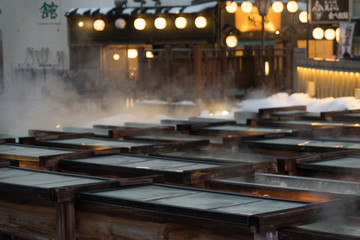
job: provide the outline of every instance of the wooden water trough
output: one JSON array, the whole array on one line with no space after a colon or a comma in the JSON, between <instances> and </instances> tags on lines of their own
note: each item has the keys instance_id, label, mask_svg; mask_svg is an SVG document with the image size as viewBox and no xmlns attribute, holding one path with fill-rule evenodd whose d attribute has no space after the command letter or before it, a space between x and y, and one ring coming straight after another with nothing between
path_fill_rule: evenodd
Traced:
<instances>
[{"instance_id":1,"label":"wooden water trough","mask_svg":"<svg viewBox=\"0 0 360 240\"><path fill-rule=\"evenodd\" d=\"M324 202L336 199L341 199L348 198L353 196L360 195L360 183L358 182L335 180L320 178L309 177L293 176L257 172L233 178L221 179L214 179L207 181L206 186L209 189L236 192L244 194L249 194L263 196L269 196L279 198L318 202Z\"/></svg>"},{"instance_id":2,"label":"wooden water trough","mask_svg":"<svg viewBox=\"0 0 360 240\"><path fill-rule=\"evenodd\" d=\"M67 172L105 177L118 178L150 176L163 176L165 183L168 183L200 187L204 187L205 181L209 179L243 175L253 170L253 166L244 162L232 163L222 163L210 160L202 161L170 158L151 156L144 156L129 154L117 154L113 155L93 156L83 158L73 159L63 159L59 161L58 171Z\"/></svg>"},{"instance_id":3,"label":"wooden water trough","mask_svg":"<svg viewBox=\"0 0 360 240\"><path fill-rule=\"evenodd\" d=\"M279 172L290 175L307 176L314 176L334 179L345 180L360 181L360 150L343 150L345 151L340 151L325 153L321 153L314 155L307 156L278 159L278 166Z\"/></svg>"},{"instance_id":4,"label":"wooden water trough","mask_svg":"<svg viewBox=\"0 0 360 240\"><path fill-rule=\"evenodd\" d=\"M75 157L88 156L94 153L90 151L82 151L69 149L59 148L40 146L36 146L20 144L12 143L4 143L0 145L0 158L4 159L19 160L19 167L24 167L38 169L47 169L51 170L56 169L57 163L59 159L64 158L70 158Z\"/></svg>"},{"instance_id":5,"label":"wooden water trough","mask_svg":"<svg viewBox=\"0 0 360 240\"><path fill-rule=\"evenodd\" d=\"M0 188L1 192L0 197L0 239L47 239L76 240L76 225L75 200L77 192L108 188L119 186L119 181L100 178L80 176L68 174L29 169L14 167L0 167Z\"/></svg>"},{"instance_id":6,"label":"wooden water trough","mask_svg":"<svg viewBox=\"0 0 360 240\"><path fill-rule=\"evenodd\" d=\"M264 149L274 150L279 151L279 155L282 152L287 152L295 154L296 153L305 153L311 154L318 153L331 152L345 150L360 149L360 144L356 141L335 140L331 139L302 138L290 137L280 137L278 138L247 140L239 143L240 147L246 147L251 149L254 151L258 151L260 152Z\"/></svg>"},{"instance_id":7,"label":"wooden water trough","mask_svg":"<svg viewBox=\"0 0 360 240\"><path fill-rule=\"evenodd\" d=\"M336 122L332 121L316 120L301 120L291 119L285 120L263 119L250 120L249 124L262 126L284 128L293 128L303 132L303 136L309 135L307 136L321 138L335 136L338 138L343 138L345 139L350 137L355 138L359 138L360 134L360 125L356 123Z\"/></svg>"},{"instance_id":8,"label":"wooden water trough","mask_svg":"<svg viewBox=\"0 0 360 240\"><path fill-rule=\"evenodd\" d=\"M302 240L306 239L311 240L360 240L360 235L359 231L360 227L360 216L357 212L350 215L334 217L329 219L325 219L321 221L309 224L306 224L294 227L290 227L284 228L279 230L278 235L278 240Z\"/></svg>"},{"instance_id":9,"label":"wooden water trough","mask_svg":"<svg viewBox=\"0 0 360 240\"><path fill-rule=\"evenodd\" d=\"M179 151L163 152L155 152L150 154L152 155L166 157L176 159L184 159L200 161L209 161L209 160L221 163L229 163L233 164L244 163L250 164L255 171L269 172L273 173L277 172L277 160L280 156L260 154L256 154L243 151L230 152L224 151L202 150L195 150L192 149L188 150Z\"/></svg>"},{"instance_id":10,"label":"wooden water trough","mask_svg":"<svg viewBox=\"0 0 360 240\"><path fill-rule=\"evenodd\" d=\"M119 150L119 152L128 153L146 153L158 148L163 148L167 146L161 143L155 142L136 141L130 140L121 140L106 138L91 137L75 136L66 137L50 136L45 137L39 137L35 138L34 144L44 146L63 148L81 150L100 150L113 149Z\"/></svg>"},{"instance_id":11,"label":"wooden water trough","mask_svg":"<svg viewBox=\"0 0 360 240\"><path fill-rule=\"evenodd\" d=\"M269 239L268 236L277 236L278 229L288 226L292 226L315 221L324 216L335 216L331 210L336 208L339 212L346 213L353 211L360 201L356 198L336 200L320 203L254 196L191 188L158 184L148 184L114 189L85 192L80 193L77 210L77 228L79 239L143 239L145 235L149 239L215 239L219 240L240 239Z\"/></svg>"}]
</instances>

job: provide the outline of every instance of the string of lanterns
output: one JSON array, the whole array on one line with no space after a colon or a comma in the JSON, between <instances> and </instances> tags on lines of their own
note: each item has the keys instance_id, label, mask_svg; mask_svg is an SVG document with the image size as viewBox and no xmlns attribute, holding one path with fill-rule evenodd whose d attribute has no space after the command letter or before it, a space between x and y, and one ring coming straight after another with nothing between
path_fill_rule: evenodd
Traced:
<instances>
[{"instance_id":1,"label":"string of lanterns","mask_svg":"<svg viewBox=\"0 0 360 240\"><path fill-rule=\"evenodd\" d=\"M165 29L167 25L167 20L163 17L157 17L154 21L154 25L156 29L161 30ZM197 17L196 17L194 22L196 27L200 29L206 28L207 24L207 19L203 16L199 16ZM182 16L180 16L175 19L175 24L176 28L181 29L185 29L188 23L187 19ZM134 28L138 30L143 30L145 29L147 24L145 19L139 17L134 20ZM93 22L93 26L94 30L99 31L104 31L105 27L105 21L101 19L98 19ZM120 18L115 20L115 27L119 29L124 29L126 26L126 22L124 19ZM80 27L84 27L84 22L79 20L78 25Z\"/></svg>"},{"instance_id":2,"label":"string of lanterns","mask_svg":"<svg viewBox=\"0 0 360 240\"><path fill-rule=\"evenodd\" d=\"M331 28L325 30L320 27L317 27L313 29L312 35L314 39L319 40L324 38L327 40L332 40L336 39L338 42L339 36L339 27L335 30ZM226 2L225 10L230 13L234 13L238 10L238 5L235 0L231 0ZM285 8L283 1L274 1L271 5L273 12L278 13L282 13ZM293 13L298 12L299 8L298 2L292 0L286 3L286 8L288 12ZM254 7L252 2L248 1L243 1L240 5L241 11L245 13L251 13ZM299 21L302 23L308 23L308 11L300 11L299 16ZM235 40L236 36L228 36L225 41L228 47L236 47Z\"/></svg>"}]
</instances>

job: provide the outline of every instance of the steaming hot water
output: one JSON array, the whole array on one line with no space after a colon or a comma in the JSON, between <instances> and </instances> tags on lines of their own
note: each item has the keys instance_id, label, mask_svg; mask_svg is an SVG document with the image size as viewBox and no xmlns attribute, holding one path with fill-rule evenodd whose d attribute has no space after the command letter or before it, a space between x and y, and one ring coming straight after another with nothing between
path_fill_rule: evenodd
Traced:
<instances>
[{"instance_id":1,"label":"steaming hot water","mask_svg":"<svg viewBox=\"0 0 360 240\"><path fill-rule=\"evenodd\" d=\"M16 136L22 136L27 135L28 129L58 130L67 126L91 127L95 124L117 125L121 125L125 122L135 122L158 123L163 119L185 119L196 116L210 118L234 119L234 112L257 113L260 108L288 107L289 106L306 105L309 112L339 111L343 110L360 109L360 101L353 97L331 98L318 99L309 97L307 94L299 93L291 94L283 93L279 93L266 97L263 93L255 92L249 94L244 100L233 103L231 106L223 104L223 109L221 103L216 104L216 107L204 104L198 108L195 103L188 101L177 103L169 103L161 101L135 101L131 109L126 108L126 100L120 99L102 100L108 103L105 107L88 99L84 99L80 96L72 91L64 91L69 94L60 98L56 92L52 95L39 98L29 97L23 94L21 96L15 95L8 91L7 94L0 95L0 109L2 113L0 117L0 133ZM143 105L143 108L137 108L138 105Z\"/></svg>"}]
</instances>

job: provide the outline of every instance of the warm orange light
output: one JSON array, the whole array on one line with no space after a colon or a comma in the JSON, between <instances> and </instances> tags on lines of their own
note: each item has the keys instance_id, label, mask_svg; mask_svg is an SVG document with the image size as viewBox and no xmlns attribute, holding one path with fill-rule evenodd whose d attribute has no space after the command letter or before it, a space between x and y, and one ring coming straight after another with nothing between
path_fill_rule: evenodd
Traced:
<instances>
[{"instance_id":1,"label":"warm orange light","mask_svg":"<svg viewBox=\"0 0 360 240\"><path fill-rule=\"evenodd\" d=\"M225 40L226 44L229 48L233 48L237 46L238 42L238 38L235 36L230 36L232 35L228 36L227 36Z\"/></svg>"},{"instance_id":2,"label":"warm orange light","mask_svg":"<svg viewBox=\"0 0 360 240\"><path fill-rule=\"evenodd\" d=\"M276 2L273 2L272 6L272 10L276 13L281 13L283 11L284 7L283 3L279 1L274 1Z\"/></svg>"},{"instance_id":3,"label":"warm orange light","mask_svg":"<svg viewBox=\"0 0 360 240\"><path fill-rule=\"evenodd\" d=\"M323 38L324 36L324 30L322 28L318 27L314 29L312 33L312 34L314 38L315 39L319 40Z\"/></svg>"},{"instance_id":4,"label":"warm orange light","mask_svg":"<svg viewBox=\"0 0 360 240\"><path fill-rule=\"evenodd\" d=\"M149 51L146 51L146 58L154 58L154 56L153 52Z\"/></svg>"},{"instance_id":5,"label":"warm orange light","mask_svg":"<svg viewBox=\"0 0 360 240\"><path fill-rule=\"evenodd\" d=\"M167 25L167 22L165 18L163 17L159 17L157 18L156 18L154 22L155 28L159 29L160 30L165 29Z\"/></svg>"},{"instance_id":6,"label":"warm orange light","mask_svg":"<svg viewBox=\"0 0 360 240\"><path fill-rule=\"evenodd\" d=\"M96 19L98 20L95 20L93 26L96 31L103 31L105 28L105 24L104 20L100 19Z\"/></svg>"},{"instance_id":7,"label":"warm orange light","mask_svg":"<svg viewBox=\"0 0 360 240\"><path fill-rule=\"evenodd\" d=\"M308 15L307 11L301 11L299 14L299 19L301 23L307 23L308 21Z\"/></svg>"},{"instance_id":8,"label":"warm orange light","mask_svg":"<svg viewBox=\"0 0 360 240\"><path fill-rule=\"evenodd\" d=\"M291 13L295 13L298 9L298 3L295 1L289 1L287 4L287 10Z\"/></svg>"},{"instance_id":9,"label":"warm orange light","mask_svg":"<svg viewBox=\"0 0 360 240\"><path fill-rule=\"evenodd\" d=\"M116 53L116 54L113 55L113 59L116 61L118 61L120 59L120 55Z\"/></svg>"},{"instance_id":10,"label":"warm orange light","mask_svg":"<svg viewBox=\"0 0 360 240\"><path fill-rule=\"evenodd\" d=\"M229 1L226 3L226 7L225 8L228 13L235 13L238 7L237 3L234 1Z\"/></svg>"},{"instance_id":11,"label":"warm orange light","mask_svg":"<svg viewBox=\"0 0 360 240\"><path fill-rule=\"evenodd\" d=\"M203 28L205 28L207 25L207 19L205 17L201 16L200 16L196 18L195 21L195 26L200 29Z\"/></svg>"},{"instance_id":12,"label":"warm orange light","mask_svg":"<svg viewBox=\"0 0 360 240\"><path fill-rule=\"evenodd\" d=\"M83 27L84 26L84 22L83 21L79 21L78 24L79 27Z\"/></svg>"},{"instance_id":13,"label":"warm orange light","mask_svg":"<svg viewBox=\"0 0 360 240\"><path fill-rule=\"evenodd\" d=\"M146 22L145 19L141 18L137 18L136 20L135 18L134 25L135 29L140 30L144 30L146 26Z\"/></svg>"},{"instance_id":14,"label":"warm orange light","mask_svg":"<svg viewBox=\"0 0 360 240\"><path fill-rule=\"evenodd\" d=\"M137 58L138 54L138 51L135 49L128 49L128 57L129 59L133 59Z\"/></svg>"},{"instance_id":15,"label":"warm orange light","mask_svg":"<svg viewBox=\"0 0 360 240\"><path fill-rule=\"evenodd\" d=\"M245 13L250 13L252 11L253 5L252 3L248 1L244 1L241 5L241 10Z\"/></svg>"},{"instance_id":16,"label":"warm orange light","mask_svg":"<svg viewBox=\"0 0 360 240\"><path fill-rule=\"evenodd\" d=\"M336 33L334 29L328 28L330 29L326 29L325 32L325 38L328 40L334 40L336 37Z\"/></svg>"},{"instance_id":17,"label":"warm orange light","mask_svg":"<svg viewBox=\"0 0 360 240\"><path fill-rule=\"evenodd\" d=\"M186 28L187 24L187 19L184 17L177 17L175 20L175 25L178 29L182 29Z\"/></svg>"}]
</instances>

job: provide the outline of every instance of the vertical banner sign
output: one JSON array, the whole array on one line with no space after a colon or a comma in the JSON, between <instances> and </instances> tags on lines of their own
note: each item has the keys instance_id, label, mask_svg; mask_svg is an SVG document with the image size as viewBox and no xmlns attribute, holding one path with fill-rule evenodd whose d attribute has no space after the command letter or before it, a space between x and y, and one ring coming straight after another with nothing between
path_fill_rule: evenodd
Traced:
<instances>
[{"instance_id":1,"label":"vertical banner sign","mask_svg":"<svg viewBox=\"0 0 360 240\"><path fill-rule=\"evenodd\" d=\"M352 53L352 43L354 30L355 24L354 22L340 22L340 27L339 46L338 51L339 49L339 56L338 56L340 59L346 56L350 57Z\"/></svg>"},{"instance_id":2,"label":"vertical banner sign","mask_svg":"<svg viewBox=\"0 0 360 240\"><path fill-rule=\"evenodd\" d=\"M38 0L37 8L38 10L38 17L39 23L60 23L60 0Z\"/></svg>"},{"instance_id":3,"label":"vertical banner sign","mask_svg":"<svg viewBox=\"0 0 360 240\"><path fill-rule=\"evenodd\" d=\"M343 21L349 21L350 16L349 7L349 0L310 0L310 4L309 8L310 14L310 22L313 23L329 23Z\"/></svg>"}]
</instances>

